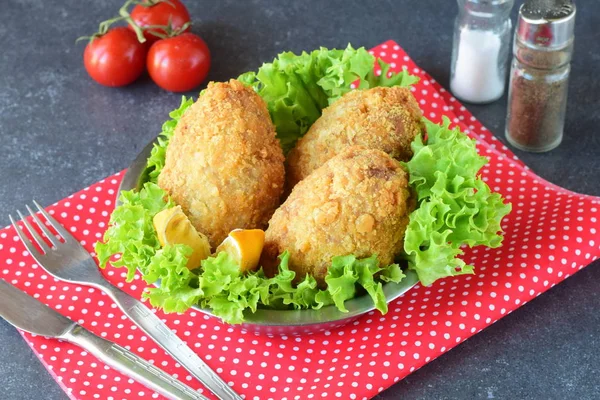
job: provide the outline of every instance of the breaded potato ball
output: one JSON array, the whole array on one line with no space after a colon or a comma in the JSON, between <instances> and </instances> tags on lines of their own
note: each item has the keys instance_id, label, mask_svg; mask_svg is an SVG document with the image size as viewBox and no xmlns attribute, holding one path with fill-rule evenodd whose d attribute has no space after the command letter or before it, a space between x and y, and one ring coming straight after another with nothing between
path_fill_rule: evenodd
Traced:
<instances>
[{"instance_id":1,"label":"breaded potato ball","mask_svg":"<svg viewBox=\"0 0 600 400\"><path fill-rule=\"evenodd\" d=\"M422 116L418 104L408 88L398 87L377 87L371 89L350 91L323 111L322 115L289 153L287 160L287 187L288 191L300 181L348 146L359 145L383 151L398 160L407 161L412 157L411 143L415 137L425 129L421 120Z\"/></svg>"},{"instance_id":2,"label":"breaded potato ball","mask_svg":"<svg viewBox=\"0 0 600 400\"><path fill-rule=\"evenodd\" d=\"M353 254L360 258L377 254L382 265L389 265L402 250L404 233L409 220L409 214L414 208L414 201L408 186L408 175L398 161L382 151L361 146L353 146L345 149L298 183L284 203L275 212L267 228L261 263L267 275L272 276L277 273L277 256L286 250L290 253L289 268L295 272L298 280L309 274L314 275L321 288L326 286L324 279L333 257Z\"/></svg>"},{"instance_id":3,"label":"breaded potato ball","mask_svg":"<svg viewBox=\"0 0 600 400\"><path fill-rule=\"evenodd\" d=\"M275 135L275 129L263 99L252 90L235 79L225 83L210 83L206 90L181 118L167 149L165 165L158 178L158 183L184 211L196 229L207 235L213 249L222 242L233 229L265 228L275 209L279 206L285 177L283 152Z\"/></svg>"}]
</instances>

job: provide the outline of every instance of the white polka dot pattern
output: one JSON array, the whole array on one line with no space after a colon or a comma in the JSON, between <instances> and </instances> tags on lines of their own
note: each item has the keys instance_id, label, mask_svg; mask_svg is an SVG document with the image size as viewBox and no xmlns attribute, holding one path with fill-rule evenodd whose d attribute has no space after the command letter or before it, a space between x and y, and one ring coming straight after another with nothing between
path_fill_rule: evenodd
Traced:
<instances>
[{"instance_id":1,"label":"white polka dot pattern","mask_svg":"<svg viewBox=\"0 0 600 400\"><path fill-rule=\"evenodd\" d=\"M183 315L156 313L219 374L247 399L315 399L319 398L368 399L584 267L600 256L600 199L573 193L546 182L529 171L453 98L413 63L396 43L389 41L372 50L373 54L394 65L395 70L406 69L421 76L421 82L413 89L425 115L435 121L446 115L477 139L480 152L491 160L481 173L489 185L513 203L513 211L503 224L506 235L504 245L497 249L477 248L466 251L465 260L476 266L476 274L441 280L429 287L417 286L390 306L386 316L373 312L341 329L302 337L265 337L243 332L195 311ZM193 387L210 396L189 374L135 327L108 298L97 290L63 283L48 276L29 256L11 228L0 231L0 248L4 261L0 271L2 278L94 332L129 349ZM161 397L141 385L109 368L84 351L72 345L23 333L24 338L62 388L74 399L136 400ZM73 232L89 251L105 230L122 174L118 173L48 208L53 215ZM125 282L126 271L109 267L103 273L110 280L138 298L145 285L138 275L130 284Z\"/></svg>"}]
</instances>

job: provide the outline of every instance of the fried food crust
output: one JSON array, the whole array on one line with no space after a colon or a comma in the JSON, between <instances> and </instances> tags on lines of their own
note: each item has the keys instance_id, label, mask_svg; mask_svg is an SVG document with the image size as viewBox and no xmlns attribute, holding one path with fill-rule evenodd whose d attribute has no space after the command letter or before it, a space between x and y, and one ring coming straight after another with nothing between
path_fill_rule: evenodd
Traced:
<instances>
[{"instance_id":1,"label":"fried food crust","mask_svg":"<svg viewBox=\"0 0 600 400\"><path fill-rule=\"evenodd\" d=\"M332 257L353 254L360 258L377 254L382 265L389 265L403 248L404 233L409 220L408 216L415 206L408 185L408 175L399 163L383 151L357 146L353 146L345 149L296 185L288 198L275 212L269 223L261 263L267 275L272 276L277 273L278 255L286 250L290 253L289 267L297 273L297 281L309 273L314 276L321 287L326 287L324 280Z\"/></svg>"},{"instance_id":2,"label":"fried food crust","mask_svg":"<svg viewBox=\"0 0 600 400\"><path fill-rule=\"evenodd\" d=\"M210 83L207 89L185 113L178 124L167 148L165 166L158 178L158 183L187 214L195 228L207 235L213 250L234 229L266 228L267 222L279 204L284 185L284 157L265 103L261 97L238 81L233 79L227 83Z\"/></svg>"},{"instance_id":3,"label":"fried food crust","mask_svg":"<svg viewBox=\"0 0 600 400\"><path fill-rule=\"evenodd\" d=\"M415 99L408 88L396 87L377 87L372 89L351 91L323 111L322 115L311 127L304 137L299 140L288 156L286 166L288 191L300 181L348 146L359 145L380 150L401 161L408 161L412 156L410 145L416 135L425 130L421 120L422 114Z\"/></svg>"}]
</instances>

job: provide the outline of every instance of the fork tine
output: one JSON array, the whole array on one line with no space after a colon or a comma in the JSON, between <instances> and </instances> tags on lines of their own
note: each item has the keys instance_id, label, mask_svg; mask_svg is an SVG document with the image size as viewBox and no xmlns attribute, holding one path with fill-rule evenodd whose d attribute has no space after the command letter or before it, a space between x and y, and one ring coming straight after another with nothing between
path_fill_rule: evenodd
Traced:
<instances>
[{"instance_id":1,"label":"fork tine","mask_svg":"<svg viewBox=\"0 0 600 400\"><path fill-rule=\"evenodd\" d=\"M26 227L35 241L44 253L48 253L50 250L49 246L46 243L36 231L32 227L27 221L18 209L17 212L23 223ZM27 249L31 254L38 252L33 245L32 241L28 239L25 233L22 228L18 225L11 215L8 216L19 237Z\"/></svg>"},{"instance_id":2,"label":"fork tine","mask_svg":"<svg viewBox=\"0 0 600 400\"><path fill-rule=\"evenodd\" d=\"M46 237L52 244L56 248L60 243L58 239L52 233L40 219L34 211L27 205L26 206L27 210L35 221Z\"/></svg>"},{"instance_id":3,"label":"fork tine","mask_svg":"<svg viewBox=\"0 0 600 400\"><path fill-rule=\"evenodd\" d=\"M66 241L74 240L72 234L62 225L55 219L42 207L34 200L32 201L42 215L46 218L51 225L63 238Z\"/></svg>"}]
</instances>

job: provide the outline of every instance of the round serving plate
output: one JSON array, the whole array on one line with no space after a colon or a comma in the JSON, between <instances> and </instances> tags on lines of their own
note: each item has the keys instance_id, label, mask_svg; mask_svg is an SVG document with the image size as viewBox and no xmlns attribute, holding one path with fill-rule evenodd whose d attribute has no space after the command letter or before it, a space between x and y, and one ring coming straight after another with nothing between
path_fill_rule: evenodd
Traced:
<instances>
[{"instance_id":1,"label":"round serving plate","mask_svg":"<svg viewBox=\"0 0 600 400\"><path fill-rule=\"evenodd\" d=\"M334 329L342 326L375 309L372 299L367 294L345 301L348 312L341 312L334 306L326 306L318 310L281 310L259 309L254 313L248 312L244 315L246 321L240 325L233 325L246 331L259 334L276 335L296 335L309 334L321 331ZM129 167L122 180L117 195L117 205L121 205L118 199L121 190L139 190L143 185L146 179L145 173L146 163L156 139L144 147ZM412 288L418 281L416 273L411 270L405 270L406 277L399 283L387 283L382 286L387 303L391 302ZM195 309L205 314L216 317L210 310L194 306Z\"/></svg>"}]
</instances>

